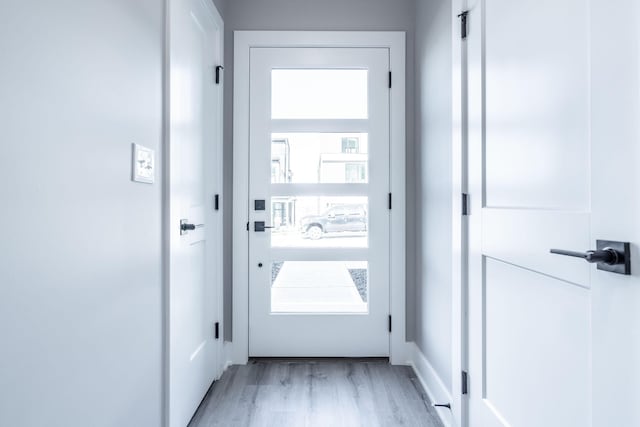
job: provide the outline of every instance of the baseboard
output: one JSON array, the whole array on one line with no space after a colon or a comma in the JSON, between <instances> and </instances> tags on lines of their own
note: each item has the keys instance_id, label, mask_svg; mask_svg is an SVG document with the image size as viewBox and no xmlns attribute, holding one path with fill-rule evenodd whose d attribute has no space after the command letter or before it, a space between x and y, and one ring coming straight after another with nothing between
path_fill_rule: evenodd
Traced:
<instances>
[{"instance_id":1,"label":"baseboard","mask_svg":"<svg viewBox=\"0 0 640 427\"><path fill-rule=\"evenodd\" d=\"M451 403L452 399L451 395L444 383L426 357L415 343L412 343L412 359L410 363L416 374L429 399L433 403ZM445 427L453 427L451 412L448 408L441 408L436 408L436 412Z\"/></svg>"},{"instance_id":2,"label":"baseboard","mask_svg":"<svg viewBox=\"0 0 640 427\"><path fill-rule=\"evenodd\" d=\"M410 366L413 360L414 346L414 342L407 342L403 340L403 341L392 346L391 353L389 357L389 360L392 365L397 365Z\"/></svg>"}]
</instances>

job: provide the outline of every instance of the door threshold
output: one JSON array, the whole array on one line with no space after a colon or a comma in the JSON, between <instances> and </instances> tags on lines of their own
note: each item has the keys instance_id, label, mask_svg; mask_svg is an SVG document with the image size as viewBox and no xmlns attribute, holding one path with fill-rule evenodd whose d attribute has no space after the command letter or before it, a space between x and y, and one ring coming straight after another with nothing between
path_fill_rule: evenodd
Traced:
<instances>
[{"instance_id":1,"label":"door threshold","mask_svg":"<svg viewBox=\"0 0 640 427\"><path fill-rule=\"evenodd\" d=\"M374 363L389 363L389 357L250 357L248 363L249 364L264 363L306 363L327 362Z\"/></svg>"}]
</instances>

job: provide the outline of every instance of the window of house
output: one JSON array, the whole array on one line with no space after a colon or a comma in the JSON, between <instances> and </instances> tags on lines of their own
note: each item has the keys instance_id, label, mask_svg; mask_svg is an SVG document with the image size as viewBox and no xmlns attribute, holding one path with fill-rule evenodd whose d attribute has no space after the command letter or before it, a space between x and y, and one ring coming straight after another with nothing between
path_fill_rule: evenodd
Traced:
<instances>
[{"instance_id":1,"label":"window of house","mask_svg":"<svg viewBox=\"0 0 640 427\"><path fill-rule=\"evenodd\" d=\"M344 137L346 138L342 138L342 153L354 154L359 153L359 140L358 138L348 137Z\"/></svg>"},{"instance_id":2,"label":"window of house","mask_svg":"<svg viewBox=\"0 0 640 427\"><path fill-rule=\"evenodd\" d=\"M273 160L272 158L271 171L271 181L272 183L276 183L283 182L282 177L282 170L280 162L277 160Z\"/></svg>"},{"instance_id":3,"label":"window of house","mask_svg":"<svg viewBox=\"0 0 640 427\"><path fill-rule=\"evenodd\" d=\"M345 166L345 183L362 183L366 182L366 165L362 163L346 163Z\"/></svg>"}]
</instances>

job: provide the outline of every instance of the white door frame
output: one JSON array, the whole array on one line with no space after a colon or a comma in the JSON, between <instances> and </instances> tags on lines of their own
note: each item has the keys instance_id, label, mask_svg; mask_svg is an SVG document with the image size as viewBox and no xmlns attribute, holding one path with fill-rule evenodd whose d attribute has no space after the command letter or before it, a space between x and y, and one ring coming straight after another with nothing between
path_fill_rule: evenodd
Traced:
<instances>
[{"instance_id":1,"label":"white door frame","mask_svg":"<svg viewBox=\"0 0 640 427\"><path fill-rule=\"evenodd\" d=\"M163 326L163 359L162 398L163 402L162 425L169 426L170 394L170 289L172 285L170 278L170 240L171 230L177 226L170 221L171 185L170 133L171 117L170 111L171 43L171 6L176 0L164 0L164 27L163 96L163 146L161 155L163 196L162 205L163 225L162 240ZM207 163L211 166L205 169L206 191L208 195L219 194L219 211L208 210L205 217L208 224L206 231L208 241L215 244L207 265L209 269L207 277L215 277L216 308L218 316L220 337L217 343L216 356L216 367L215 379L219 379L226 367L226 363L223 335L224 306L223 301L223 241L222 237L223 227L223 145L224 79L220 79L216 111L219 127L216 133L216 145L204 153L209 157ZM210 10L219 29L218 50L219 54L218 63L223 66L224 56L224 24L223 19L212 0L202 0ZM206 201L213 209L213 200Z\"/></svg>"},{"instance_id":2,"label":"white door frame","mask_svg":"<svg viewBox=\"0 0 640 427\"><path fill-rule=\"evenodd\" d=\"M248 283L249 247L247 225L249 214L249 108L250 92L249 83L250 49L258 47L325 47L388 48L390 52L390 69L393 74L393 82L390 94L390 182L393 199L390 221L390 312L394 320L390 340L390 361L394 364L409 364L410 348L406 341L406 279L405 262L406 220L405 161L406 139L405 104L405 32L359 32L285 31L234 31L234 103L233 224L233 350L232 359L234 364L247 364L249 349L249 288Z\"/></svg>"},{"instance_id":3,"label":"white door frame","mask_svg":"<svg viewBox=\"0 0 640 427\"><path fill-rule=\"evenodd\" d=\"M452 7L452 125L452 252L452 342L451 355L452 359L451 397L452 425L462 427L468 425L467 415L468 411L468 398L462 394L462 371L468 371L467 355L468 351L467 317L468 292L468 216L463 216L461 198L463 193L468 193L468 162L467 158L468 136L468 119L467 42L461 38L461 24L459 14L468 9L468 0L453 0Z\"/></svg>"}]
</instances>

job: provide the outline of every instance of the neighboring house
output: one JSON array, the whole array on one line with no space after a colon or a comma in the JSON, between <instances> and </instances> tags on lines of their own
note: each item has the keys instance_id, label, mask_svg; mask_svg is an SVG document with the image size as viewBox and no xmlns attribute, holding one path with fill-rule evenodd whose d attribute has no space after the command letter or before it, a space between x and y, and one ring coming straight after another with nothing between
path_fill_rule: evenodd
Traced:
<instances>
[{"instance_id":1,"label":"neighboring house","mask_svg":"<svg viewBox=\"0 0 640 427\"><path fill-rule=\"evenodd\" d=\"M317 166L317 183L366 183L368 179L367 163L368 159L367 141L362 139L358 136L343 136L339 134L331 137L323 136L322 152L314 152L310 146L305 152L309 159L315 158L319 159ZM312 215L318 215L323 213L333 206L349 203L358 203L366 205L366 199L345 201L344 199L333 197L322 197L310 199L302 199L294 197L284 197L274 196L271 201L272 215L272 223L280 230L297 230L301 218ZM295 176L294 170L307 166L294 164L291 157L291 145L288 138L273 138L272 143L271 183L293 183Z\"/></svg>"},{"instance_id":2,"label":"neighboring house","mask_svg":"<svg viewBox=\"0 0 640 427\"><path fill-rule=\"evenodd\" d=\"M292 173L290 163L291 161L290 156L291 148L287 138L272 139L271 183L290 183L292 180ZM282 197L274 196L271 201L272 207L272 224L279 228L286 228L292 224L292 219L295 218L295 197Z\"/></svg>"},{"instance_id":3,"label":"neighboring house","mask_svg":"<svg viewBox=\"0 0 640 427\"><path fill-rule=\"evenodd\" d=\"M324 183L367 183L367 163L368 155L365 143L361 150L361 142L359 137L342 137L336 144L340 144L339 151L337 149L330 152L321 154L318 169L318 174L319 182Z\"/></svg>"}]
</instances>

